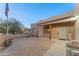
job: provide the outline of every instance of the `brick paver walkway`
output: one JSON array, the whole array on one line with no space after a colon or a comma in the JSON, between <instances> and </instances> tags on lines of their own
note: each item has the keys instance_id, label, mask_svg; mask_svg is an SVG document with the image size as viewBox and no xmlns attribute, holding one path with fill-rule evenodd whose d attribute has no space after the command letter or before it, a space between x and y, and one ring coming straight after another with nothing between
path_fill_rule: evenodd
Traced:
<instances>
[{"instance_id":1,"label":"brick paver walkway","mask_svg":"<svg viewBox=\"0 0 79 59\"><path fill-rule=\"evenodd\" d=\"M16 39L14 43L4 51L2 51L4 52L0 54L2 56L41 56L45 54L53 43L53 41L47 40L41 40L40 38L40 40L36 38L30 37L32 38L22 38Z\"/></svg>"}]
</instances>

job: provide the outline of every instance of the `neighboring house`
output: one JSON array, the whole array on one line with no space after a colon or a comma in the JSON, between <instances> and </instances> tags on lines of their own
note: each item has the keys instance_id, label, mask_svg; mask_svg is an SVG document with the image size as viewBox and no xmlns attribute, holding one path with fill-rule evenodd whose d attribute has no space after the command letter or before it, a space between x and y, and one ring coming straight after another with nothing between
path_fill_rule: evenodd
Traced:
<instances>
[{"instance_id":1,"label":"neighboring house","mask_svg":"<svg viewBox=\"0 0 79 59\"><path fill-rule=\"evenodd\" d=\"M79 40L79 15L74 15L74 13L72 12L67 13L62 15L52 17L45 20L39 21L38 23L32 24L32 28L31 26L32 30L31 30L33 34L34 35L35 35L39 37L46 37L47 39L47 37L51 39L49 40L53 39L52 40L57 39L61 39L65 40L63 39L70 40L76 40L74 39Z\"/></svg>"},{"instance_id":2,"label":"neighboring house","mask_svg":"<svg viewBox=\"0 0 79 59\"><path fill-rule=\"evenodd\" d=\"M31 32L29 28L22 28L22 34L26 34Z\"/></svg>"}]
</instances>

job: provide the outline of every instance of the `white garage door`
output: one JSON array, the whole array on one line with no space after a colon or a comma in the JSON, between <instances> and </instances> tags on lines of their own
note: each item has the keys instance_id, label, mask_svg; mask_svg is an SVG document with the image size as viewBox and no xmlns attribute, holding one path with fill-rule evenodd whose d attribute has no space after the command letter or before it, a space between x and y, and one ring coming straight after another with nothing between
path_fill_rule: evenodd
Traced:
<instances>
[{"instance_id":1,"label":"white garage door","mask_svg":"<svg viewBox=\"0 0 79 59\"><path fill-rule=\"evenodd\" d=\"M67 39L67 28L65 27L60 27L59 30L59 39Z\"/></svg>"}]
</instances>

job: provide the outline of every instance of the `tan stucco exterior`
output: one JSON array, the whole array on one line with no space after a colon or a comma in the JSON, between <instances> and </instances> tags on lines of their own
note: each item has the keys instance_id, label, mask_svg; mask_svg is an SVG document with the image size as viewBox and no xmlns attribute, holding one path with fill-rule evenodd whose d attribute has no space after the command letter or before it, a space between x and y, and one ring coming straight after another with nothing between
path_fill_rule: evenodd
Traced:
<instances>
[{"instance_id":1,"label":"tan stucco exterior","mask_svg":"<svg viewBox=\"0 0 79 59\"><path fill-rule=\"evenodd\" d=\"M35 34L39 36L37 37L48 37L48 38L53 40L54 39L61 39L74 40L79 40L79 36L78 38L79 34L79 16L73 14L75 13L71 12L69 13L67 13L62 16L63 15L53 17L48 19L48 20L39 21L38 23L34 24L36 26L32 26L32 29L34 32L33 27L37 26L37 28L35 29L37 29L36 33L38 34ZM51 26L50 27L50 25L51 25ZM33 32L33 34L34 34L34 33Z\"/></svg>"}]
</instances>

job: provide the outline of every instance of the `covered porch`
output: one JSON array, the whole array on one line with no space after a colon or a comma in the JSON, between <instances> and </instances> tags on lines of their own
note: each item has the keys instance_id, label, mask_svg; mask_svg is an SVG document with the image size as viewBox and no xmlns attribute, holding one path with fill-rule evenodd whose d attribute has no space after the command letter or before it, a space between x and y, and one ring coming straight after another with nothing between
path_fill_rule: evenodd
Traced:
<instances>
[{"instance_id":1,"label":"covered porch","mask_svg":"<svg viewBox=\"0 0 79 59\"><path fill-rule=\"evenodd\" d=\"M43 35L44 37L48 37L50 41L51 40L57 39L66 40L74 40L75 38L75 24L76 20L61 20L57 21L48 23L50 22L46 23L44 23L42 24L43 28Z\"/></svg>"}]
</instances>

